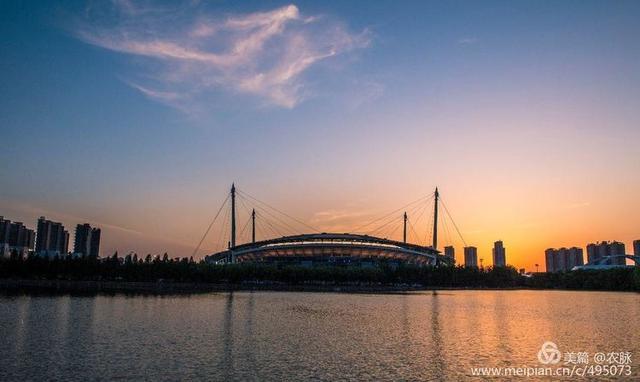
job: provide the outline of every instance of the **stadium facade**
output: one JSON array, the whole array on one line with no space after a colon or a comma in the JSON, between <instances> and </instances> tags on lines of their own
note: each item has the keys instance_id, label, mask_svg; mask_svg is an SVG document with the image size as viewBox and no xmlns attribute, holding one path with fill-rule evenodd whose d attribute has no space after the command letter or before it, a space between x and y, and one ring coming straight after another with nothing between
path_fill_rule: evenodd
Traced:
<instances>
[{"instance_id":1,"label":"stadium facade","mask_svg":"<svg viewBox=\"0 0 640 382\"><path fill-rule=\"evenodd\" d=\"M260 241L255 241L255 209L251 215L252 225L252 241L245 244L236 245L235 186L231 187L231 239L227 250L212 254L205 257L206 262L217 264L236 263L258 263L295 264L308 266L317 265L358 265L363 266L379 264L383 262L393 264L433 265L452 264L454 260L443 255L437 250L437 234L438 190L435 191L433 246L424 246L406 242L407 217L405 212L404 219L404 230L403 241L396 241L369 235L346 233L315 233L286 236Z\"/></svg>"}]
</instances>

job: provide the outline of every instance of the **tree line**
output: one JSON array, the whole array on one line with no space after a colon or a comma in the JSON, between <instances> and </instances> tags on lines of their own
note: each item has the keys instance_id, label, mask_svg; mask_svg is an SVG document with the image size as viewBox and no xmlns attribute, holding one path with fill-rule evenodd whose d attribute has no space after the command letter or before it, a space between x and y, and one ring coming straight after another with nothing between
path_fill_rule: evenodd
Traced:
<instances>
[{"instance_id":1,"label":"tree line","mask_svg":"<svg viewBox=\"0 0 640 382\"><path fill-rule=\"evenodd\" d=\"M196 262L191 258L169 259L168 255L140 258L133 254L121 259L116 252L112 257L100 259L93 257L75 258L70 256L48 259L36 256L21 257L15 256L0 259L0 278L63 280L111 280L120 281L220 283L239 284L249 282L273 282L295 284L319 282L341 284L374 284L378 285L407 284L430 288L517 288L640 291L640 267L599 270L583 270L570 272L522 274L512 267L467 268L462 266L416 266L404 264L380 263L374 267L338 266L324 266L304 267L295 265L251 263L219 265L209 264L202 261Z\"/></svg>"}]
</instances>

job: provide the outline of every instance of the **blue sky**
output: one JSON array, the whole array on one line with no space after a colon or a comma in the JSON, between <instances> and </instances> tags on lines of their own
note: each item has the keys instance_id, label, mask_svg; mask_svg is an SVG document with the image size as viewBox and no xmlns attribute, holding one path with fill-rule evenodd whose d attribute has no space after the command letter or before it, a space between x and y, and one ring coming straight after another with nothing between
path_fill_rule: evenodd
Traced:
<instances>
[{"instance_id":1,"label":"blue sky","mask_svg":"<svg viewBox=\"0 0 640 382\"><path fill-rule=\"evenodd\" d=\"M0 6L0 127L2 134L0 211L11 219L28 221L42 214L65 221L68 226L84 220L114 228L105 238L107 250L157 251L168 247L179 253L196 241L233 180L254 194L310 222L329 211L358 220L363 210L373 215L429 192L436 184L445 190L471 237L482 244L501 237L532 258L543 248L571 240L571 246L598 239L630 240L640 235L638 223L620 216L640 211L636 197L640 184L640 155L636 143L640 137L640 3L633 1L528 1L394 2L390 1L286 2L73 2L3 2ZM549 221L559 222L533 244L512 227L547 226ZM567 229L566 219L600 222ZM585 206L570 214L562 211L565 206Z\"/></svg>"}]
</instances>

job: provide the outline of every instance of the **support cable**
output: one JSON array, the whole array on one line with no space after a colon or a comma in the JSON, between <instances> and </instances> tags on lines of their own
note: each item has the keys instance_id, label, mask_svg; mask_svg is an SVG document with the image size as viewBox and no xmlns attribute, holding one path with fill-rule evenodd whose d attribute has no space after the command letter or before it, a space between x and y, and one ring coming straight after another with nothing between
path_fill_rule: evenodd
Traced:
<instances>
[{"instance_id":1,"label":"support cable","mask_svg":"<svg viewBox=\"0 0 640 382\"><path fill-rule=\"evenodd\" d=\"M248 225L248 224L251 219L251 212L250 208L246 205L242 199L243 198L238 198L240 208L245 210L246 211L248 218L247 216L247 221L241 231L239 236L243 241L247 242L249 241L248 237L246 241L242 239L244 239L242 235ZM241 210L238 211L241 212Z\"/></svg>"},{"instance_id":2,"label":"support cable","mask_svg":"<svg viewBox=\"0 0 640 382\"><path fill-rule=\"evenodd\" d=\"M241 193L245 196L257 202L262 204L271 209L279 213L300 224L310 229L314 232L319 232L321 231L316 228L311 226L289 215L282 211L281 211L274 207L258 199L243 191L238 191Z\"/></svg>"},{"instance_id":3,"label":"support cable","mask_svg":"<svg viewBox=\"0 0 640 382\"><path fill-rule=\"evenodd\" d=\"M230 215L230 209L231 211L230 205L229 207L225 209L223 217L221 226L220 227L219 234L215 242L214 243L216 246L216 250L220 251L225 249L225 244L229 244L224 242L226 234L227 229L229 229L229 224L228 224L224 222L228 222L228 219Z\"/></svg>"},{"instance_id":4,"label":"support cable","mask_svg":"<svg viewBox=\"0 0 640 382\"><path fill-rule=\"evenodd\" d=\"M392 216L381 225L372 230L369 231L365 231L365 233L370 234L370 235L380 231L385 227L394 222L398 219L398 216L394 217ZM414 206L408 211L407 211L410 215L414 213L421 205L416 205L418 206ZM402 220L402 218L399 219Z\"/></svg>"},{"instance_id":5,"label":"support cable","mask_svg":"<svg viewBox=\"0 0 640 382\"><path fill-rule=\"evenodd\" d=\"M242 238L242 236L248 226L250 221L251 221L251 216L249 216L240 232L239 237Z\"/></svg>"},{"instance_id":6,"label":"support cable","mask_svg":"<svg viewBox=\"0 0 640 382\"><path fill-rule=\"evenodd\" d=\"M265 213L272 217L274 220L279 222L281 226L286 227L285 231L289 231L292 235L297 233L297 229L276 215L265 208L256 205L256 208L259 208ZM243 194L246 195L246 193L242 192L240 193L241 197L244 197ZM274 210L278 213L280 211ZM265 203L261 202L261 203L266 205Z\"/></svg>"},{"instance_id":7,"label":"support cable","mask_svg":"<svg viewBox=\"0 0 640 382\"><path fill-rule=\"evenodd\" d=\"M422 205L422 209L418 210L417 217L414 221L414 223L412 223L414 227L419 227L419 221L423 218L424 214L427 209L428 205L429 204L425 203ZM414 229L416 244L420 245L420 235L418 234L419 228Z\"/></svg>"},{"instance_id":8,"label":"support cable","mask_svg":"<svg viewBox=\"0 0 640 382\"><path fill-rule=\"evenodd\" d=\"M443 215L442 220L442 225L444 233L444 240L445 244L452 245L453 245L453 237L450 232L449 226L447 222L446 216Z\"/></svg>"},{"instance_id":9,"label":"support cable","mask_svg":"<svg viewBox=\"0 0 640 382\"><path fill-rule=\"evenodd\" d=\"M292 234L296 232L294 228L284 222L278 220L274 218L275 219L270 219L267 215L271 216L273 218L273 215L266 210L256 205L256 211L260 213L260 217L269 225L276 231L278 236L284 236Z\"/></svg>"},{"instance_id":10,"label":"support cable","mask_svg":"<svg viewBox=\"0 0 640 382\"><path fill-rule=\"evenodd\" d=\"M373 220L361 226L354 229L354 232L360 232L361 229L366 227L372 224L395 214L409 206L426 199L432 198L434 195L432 192L432 194L424 196L409 203L379 218Z\"/></svg>"},{"instance_id":11,"label":"support cable","mask_svg":"<svg viewBox=\"0 0 640 382\"><path fill-rule=\"evenodd\" d=\"M212 227L220 213L226 204L231 194L227 194L227 196L220 207L201 239L192 254L192 257L196 255L200 248L202 244Z\"/></svg>"},{"instance_id":12,"label":"support cable","mask_svg":"<svg viewBox=\"0 0 640 382\"><path fill-rule=\"evenodd\" d=\"M393 236L398 230L403 225L401 221L392 232L391 230L391 232L387 238L390 240L393 240ZM395 241L399 241L401 240L397 240Z\"/></svg>"},{"instance_id":13,"label":"support cable","mask_svg":"<svg viewBox=\"0 0 640 382\"><path fill-rule=\"evenodd\" d=\"M279 237L286 236L276 228L273 225L266 217L262 215L262 211L257 211L256 214L259 217L265 222L267 227L270 228L274 235L274 237Z\"/></svg>"},{"instance_id":14,"label":"support cable","mask_svg":"<svg viewBox=\"0 0 640 382\"><path fill-rule=\"evenodd\" d=\"M415 220L415 224L417 227L420 220L424 215L427 209L427 205L426 202L423 206L423 207L417 215L417 217Z\"/></svg>"},{"instance_id":15,"label":"support cable","mask_svg":"<svg viewBox=\"0 0 640 382\"><path fill-rule=\"evenodd\" d=\"M260 240L256 239L256 241L267 240L268 236L265 229L261 226L263 225L256 225L256 234L257 239L259 237L262 239Z\"/></svg>"},{"instance_id":16,"label":"support cable","mask_svg":"<svg viewBox=\"0 0 640 382\"><path fill-rule=\"evenodd\" d=\"M440 200L446 212L454 226L463 243L466 248L467 244L462 235L458 227L448 210L448 209L441 197Z\"/></svg>"},{"instance_id":17,"label":"support cable","mask_svg":"<svg viewBox=\"0 0 640 382\"><path fill-rule=\"evenodd\" d=\"M414 236L417 242L419 239L419 237L410 219L408 219L407 222L408 222L411 229L414 234Z\"/></svg>"},{"instance_id":18,"label":"support cable","mask_svg":"<svg viewBox=\"0 0 640 382\"><path fill-rule=\"evenodd\" d=\"M431 212L429 216L430 217L429 222L429 227L427 232L426 233L425 238L425 242L427 246L431 245L431 244L433 240L433 232L434 208L431 208ZM431 204L430 207L432 206Z\"/></svg>"}]
</instances>

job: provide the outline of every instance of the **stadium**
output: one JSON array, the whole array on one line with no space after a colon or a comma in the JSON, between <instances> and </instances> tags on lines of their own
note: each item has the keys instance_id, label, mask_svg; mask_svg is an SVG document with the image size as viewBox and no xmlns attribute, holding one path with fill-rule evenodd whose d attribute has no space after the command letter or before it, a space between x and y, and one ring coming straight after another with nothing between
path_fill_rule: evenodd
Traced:
<instances>
[{"instance_id":1,"label":"stadium","mask_svg":"<svg viewBox=\"0 0 640 382\"><path fill-rule=\"evenodd\" d=\"M248 262L267 263L295 263L303 265L361 265L365 266L383 261L393 263L405 263L421 265L434 265L446 260L438 251L430 247L396 241L365 235L342 233L321 233L289 236L239 245L227 250L208 256L206 260L212 263L243 263Z\"/></svg>"},{"instance_id":2,"label":"stadium","mask_svg":"<svg viewBox=\"0 0 640 382\"><path fill-rule=\"evenodd\" d=\"M434 206L433 245L428 246L407 242L407 228L408 216L404 214L403 228L404 232L402 241L394 240L374 235L354 233L330 233L322 232L284 235L256 241L256 209L250 212L245 228L251 223L251 237L246 243L237 245L236 222L236 188L232 186L228 199L230 199L230 239L225 249L205 257L206 261L214 264L247 263L295 264L304 266L329 265L360 266L364 267L382 263L394 265L405 264L424 266L448 265L453 263L453 259L442 255L437 249L438 190L429 196L435 200Z\"/></svg>"}]
</instances>

